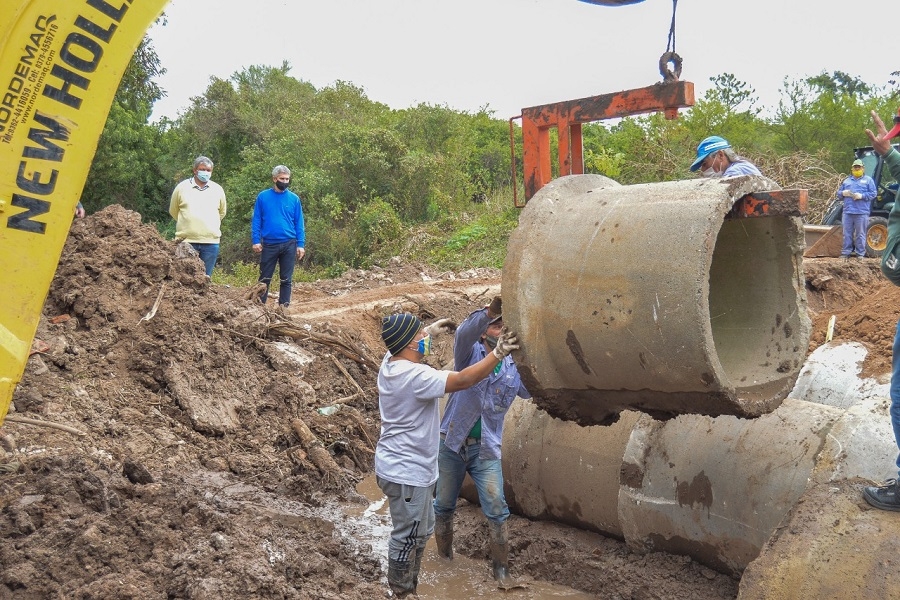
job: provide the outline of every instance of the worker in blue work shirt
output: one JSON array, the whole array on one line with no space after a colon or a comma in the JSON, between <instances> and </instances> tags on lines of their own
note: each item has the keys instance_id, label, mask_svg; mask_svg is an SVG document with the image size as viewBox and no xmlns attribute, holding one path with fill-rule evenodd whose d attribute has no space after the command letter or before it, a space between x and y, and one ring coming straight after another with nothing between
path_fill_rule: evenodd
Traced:
<instances>
[{"instance_id":1,"label":"worker in blue work shirt","mask_svg":"<svg viewBox=\"0 0 900 600\"><path fill-rule=\"evenodd\" d=\"M504 486L501 463L501 446L505 416L516 397L531 398L511 356L506 356L489 376L471 388L453 393L449 397L440 426L440 442L438 458L438 478L434 500L435 538L439 554L451 560L455 508L463 481L467 472L475 484L482 510L489 522L493 576L501 588L517 586L509 574L508 553L508 518L510 513L503 491ZM455 369L460 370L481 360L494 349L503 327L501 298L497 295L489 305L470 314L456 330L454 351Z\"/></svg>"},{"instance_id":2,"label":"worker in blue work shirt","mask_svg":"<svg viewBox=\"0 0 900 600\"><path fill-rule=\"evenodd\" d=\"M866 253L866 234L872 201L876 198L877 192L873 179L865 174L863 160L855 159L851 167L851 175L845 178L838 189L836 196L838 201L843 201L842 217L843 241L841 257L846 258L855 257L864 258Z\"/></svg>"}]
</instances>

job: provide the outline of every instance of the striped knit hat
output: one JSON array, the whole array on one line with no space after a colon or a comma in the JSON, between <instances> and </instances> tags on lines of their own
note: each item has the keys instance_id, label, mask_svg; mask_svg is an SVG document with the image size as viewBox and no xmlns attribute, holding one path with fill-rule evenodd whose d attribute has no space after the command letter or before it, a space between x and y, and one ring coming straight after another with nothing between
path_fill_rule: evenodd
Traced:
<instances>
[{"instance_id":1,"label":"striped knit hat","mask_svg":"<svg viewBox=\"0 0 900 600\"><path fill-rule=\"evenodd\" d=\"M402 313L391 315L382 319L382 337L386 345L389 352L394 355L403 350L412 340L421 328L423 323L415 316L409 313Z\"/></svg>"}]
</instances>

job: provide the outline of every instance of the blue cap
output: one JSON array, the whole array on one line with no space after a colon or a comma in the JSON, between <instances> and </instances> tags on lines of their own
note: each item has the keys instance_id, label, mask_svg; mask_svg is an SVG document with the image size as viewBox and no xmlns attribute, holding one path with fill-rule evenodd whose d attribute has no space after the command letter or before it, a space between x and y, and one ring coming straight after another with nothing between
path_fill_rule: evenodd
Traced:
<instances>
[{"instance_id":1,"label":"blue cap","mask_svg":"<svg viewBox=\"0 0 900 600\"><path fill-rule=\"evenodd\" d=\"M690 167L690 171L697 171L705 159L711 154L719 150L730 148L731 146L724 138L717 136L710 136L701 141L697 149L697 157Z\"/></svg>"},{"instance_id":2,"label":"blue cap","mask_svg":"<svg viewBox=\"0 0 900 600\"><path fill-rule=\"evenodd\" d=\"M382 323L382 338L392 356L403 350L411 342L422 326L421 321L415 316L409 313L399 313L383 318Z\"/></svg>"}]
</instances>

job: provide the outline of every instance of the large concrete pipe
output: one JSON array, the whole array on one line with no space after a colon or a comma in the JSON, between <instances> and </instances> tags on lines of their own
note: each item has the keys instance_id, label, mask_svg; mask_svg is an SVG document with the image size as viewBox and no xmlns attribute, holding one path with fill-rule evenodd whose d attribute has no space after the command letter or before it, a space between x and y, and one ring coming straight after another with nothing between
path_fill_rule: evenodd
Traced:
<instances>
[{"instance_id":1,"label":"large concrete pipe","mask_svg":"<svg viewBox=\"0 0 900 600\"><path fill-rule=\"evenodd\" d=\"M846 410L790 398L773 412L756 419L687 415L661 422L628 410L616 425L586 427L552 417L529 401L517 400L507 416L503 442L503 467L506 480L505 490L512 512L531 518L548 519L624 539L635 552L664 551L690 556L717 570L739 575L753 560L806 493L814 472L828 471L828 482L879 479L896 450L883 399L865 398ZM472 502L478 501L473 486L466 486L462 495Z\"/></svg>"},{"instance_id":2,"label":"large concrete pipe","mask_svg":"<svg viewBox=\"0 0 900 600\"><path fill-rule=\"evenodd\" d=\"M621 526L630 547L641 552L664 551L691 556L721 572L739 574L758 554L763 545L803 493L820 451L832 426L841 416L840 410L815 404L787 399L776 411L752 420L726 416L714 418L698 415L685 415L664 423L645 417L633 428L624 457L618 507Z\"/></svg>"},{"instance_id":3,"label":"large concrete pipe","mask_svg":"<svg viewBox=\"0 0 900 600\"><path fill-rule=\"evenodd\" d=\"M503 272L504 317L523 343L518 366L538 405L554 416L588 425L612 423L622 410L633 409L662 417L685 414L756 416L773 410L790 391L808 347L809 325L801 264L804 245L799 202L776 202L755 212L745 205L746 195L762 196L777 185L762 176L621 186L602 176L577 175L554 180L529 201L510 240Z\"/></svg>"}]
</instances>

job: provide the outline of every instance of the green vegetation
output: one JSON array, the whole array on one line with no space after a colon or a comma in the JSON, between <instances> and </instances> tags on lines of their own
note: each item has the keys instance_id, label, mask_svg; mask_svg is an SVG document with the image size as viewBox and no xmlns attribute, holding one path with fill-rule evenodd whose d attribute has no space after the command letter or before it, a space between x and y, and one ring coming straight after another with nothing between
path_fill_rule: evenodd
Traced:
<instances>
[{"instance_id":1,"label":"green vegetation","mask_svg":"<svg viewBox=\"0 0 900 600\"><path fill-rule=\"evenodd\" d=\"M502 265L508 235L516 226L519 210L513 207L508 122L485 109L474 114L426 104L399 110L368 99L363 90L345 81L320 89L291 76L289 65L248 67L226 80L213 78L204 92L174 122L148 123L153 104L164 93L151 80L164 69L146 39L138 50L121 85L104 130L82 199L89 214L115 202L138 212L170 239L175 228L167 213L169 197L176 183L189 175L193 158L202 153L215 161L214 177L227 191L230 211L224 222L219 265L212 279L222 284L245 285L257 279L257 259L249 244L249 224L256 194L271 183L271 167L283 163L292 169L292 189L303 198L307 232L307 256L294 278L334 277L351 268L366 268L396 255L450 269ZM584 126L585 169L630 184L681 179L695 176L688 171L697 143L709 134L721 135L784 187L810 189L809 221L816 222L850 162L852 149L869 143L862 130L870 124L870 109L887 118L897 109L897 89L876 87L846 73L836 72L795 80L785 79L778 107L760 108L753 88L727 72L710 79L714 86L677 120L669 121L658 114ZM519 190L521 196L521 139L517 139Z\"/></svg>"}]
</instances>

